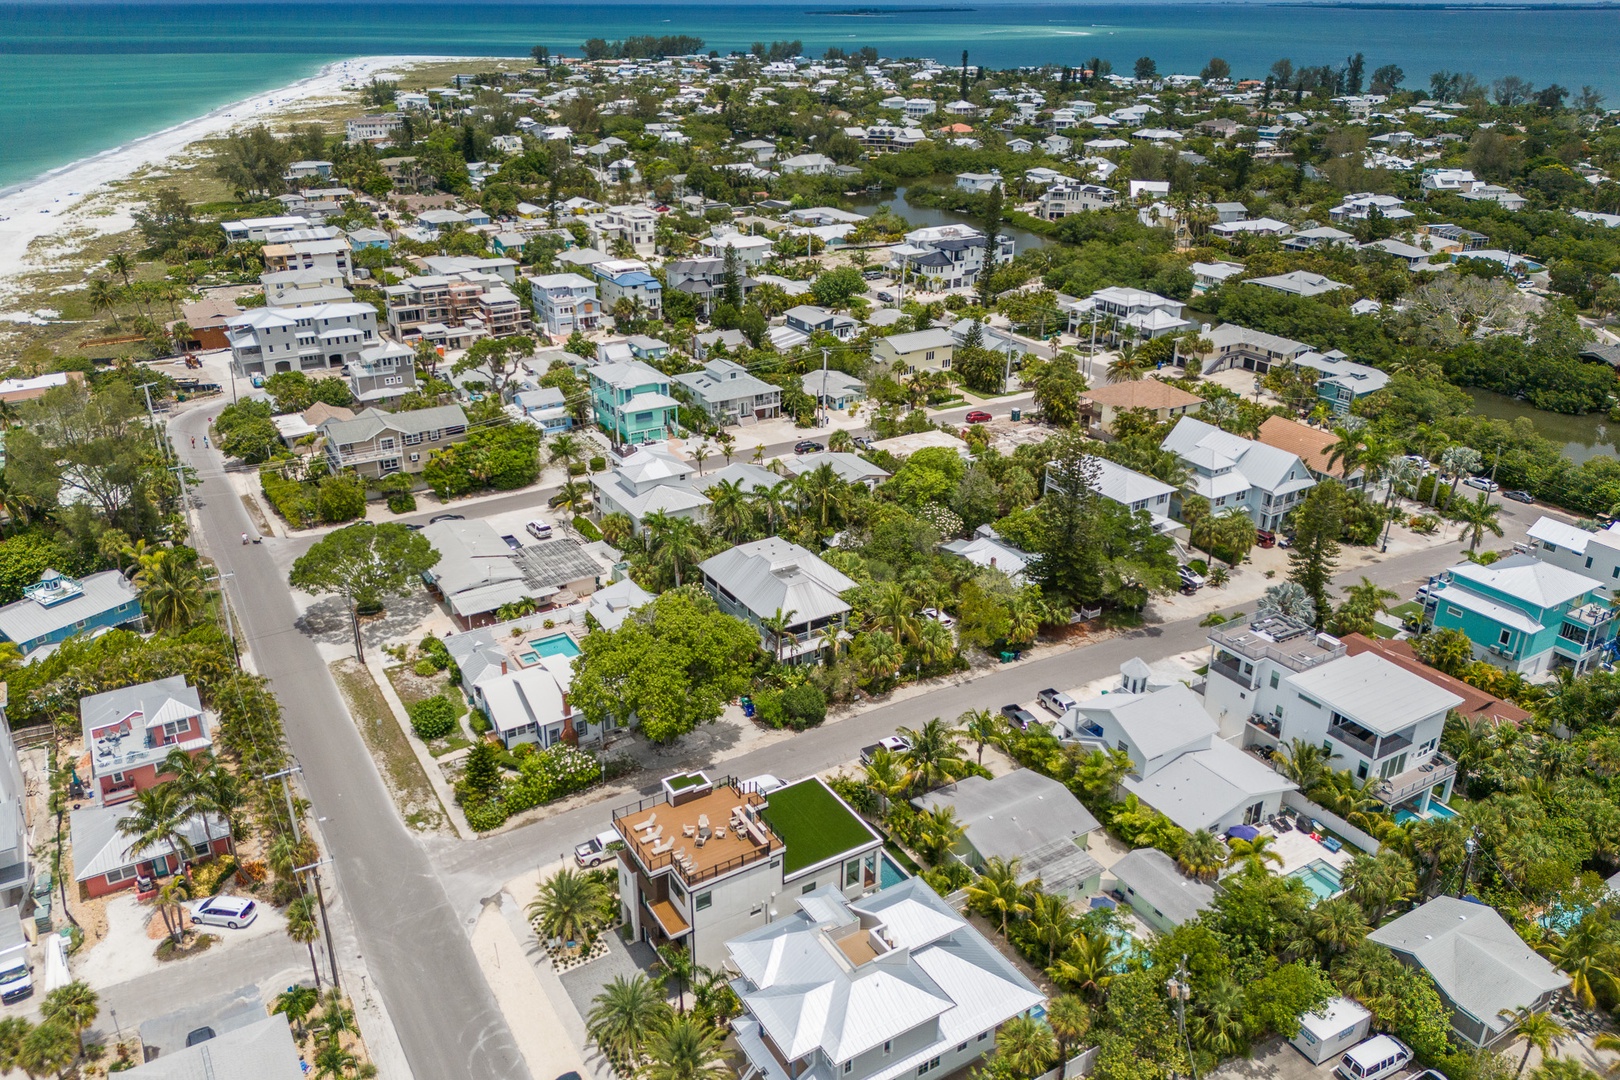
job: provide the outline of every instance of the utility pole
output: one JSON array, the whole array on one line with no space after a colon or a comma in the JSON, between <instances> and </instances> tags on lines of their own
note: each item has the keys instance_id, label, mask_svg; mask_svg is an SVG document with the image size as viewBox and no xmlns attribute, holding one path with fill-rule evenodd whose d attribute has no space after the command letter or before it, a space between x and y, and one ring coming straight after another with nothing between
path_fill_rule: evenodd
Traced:
<instances>
[{"instance_id":1,"label":"utility pole","mask_svg":"<svg viewBox=\"0 0 1620 1080\"><path fill-rule=\"evenodd\" d=\"M828 372L829 350L826 346L821 348L823 362L822 373L821 393L818 397L818 410L830 424L830 418L826 416L827 411L825 403L826 399L826 376Z\"/></svg>"},{"instance_id":2,"label":"utility pole","mask_svg":"<svg viewBox=\"0 0 1620 1080\"><path fill-rule=\"evenodd\" d=\"M1466 857L1461 880L1456 894L1458 899L1463 899L1466 893L1478 844L1474 832L1471 831L1465 842Z\"/></svg>"},{"instance_id":3,"label":"utility pole","mask_svg":"<svg viewBox=\"0 0 1620 1080\"><path fill-rule=\"evenodd\" d=\"M322 859L303 867L295 868L294 875L307 871L311 874L315 887L318 906L320 911L323 931L326 938L331 972L331 982L334 989L341 990L339 973L335 953L335 945L331 932L319 871L320 866L330 861L330 859Z\"/></svg>"},{"instance_id":4,"label":"utility pole","mask_svg":"<svg viewBox=\"0 0 1620 1080\"><path fill-rule=\"evenodd\" d=\"M150 421L159 450L166 462L169 456L167 447L162 428L157 423L150 393L150 383L142 383L142 388Z\"/></svg>"},{"instance_id":5,"label":"utility pole","mask_svg":"<svg viewBox=\"0 0 1620 1080\"><path fill-rule=\"evenodd\" d=\"M301 773L301 766L295 764L290 767L260 778L266 781L277 779L281 780L294 839L297 844L302 844L302 835L296 810L288 779L291 775Z\"/></svg>"},{"instance_id":6,"label":"utility pole","mask_svg":"<svg viewBox=\"0 0 1620 1080\"><path fill-rule=\"evenodd\" d=\"M1187 1031L1185 1016L1185 1004L1191 996L1191 988L1188 982L1184 955L1175 975L1166 981L1169 996L1175 1006L1179 1030L1187 1049L1189 1066L1192 1080L1198 1080L1196 1065Z\"/></svg>"}]
</instances>

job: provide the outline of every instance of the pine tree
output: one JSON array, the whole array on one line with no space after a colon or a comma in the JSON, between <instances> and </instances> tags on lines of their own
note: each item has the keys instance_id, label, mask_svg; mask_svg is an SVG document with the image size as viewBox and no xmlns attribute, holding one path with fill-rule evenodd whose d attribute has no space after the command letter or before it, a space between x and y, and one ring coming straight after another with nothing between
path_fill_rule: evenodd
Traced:
<instances>
[{"instance_id":1,"label":"pine tree","mask_svg":"<svg viewBox=\"0 0 1620 1080\"><path fill-rule=\"evenodd\" d=\"M498 793L501 784L499 760L499 752L493 743L481 738L473 746L466 757L461 781L459 786L462 800L469 803L486 801Z\"/></svg>"},{"instance_id":2,"label":"pine tree","mask_svg":"<svg viewBox=\"0 0 1620 1080\"><path fill-rule=\"evenodd\" d=\"M1328 590L1340 551L1339 540L1343 526L1344 492L1337 483L1319 483L1310 491L1302 505L1294 513L1295 540L1289 554L1289 580L1299 585L1311 596L1316 608L1316 625L1319 630L1332 610Z\"/></svg>"}]
</instances>

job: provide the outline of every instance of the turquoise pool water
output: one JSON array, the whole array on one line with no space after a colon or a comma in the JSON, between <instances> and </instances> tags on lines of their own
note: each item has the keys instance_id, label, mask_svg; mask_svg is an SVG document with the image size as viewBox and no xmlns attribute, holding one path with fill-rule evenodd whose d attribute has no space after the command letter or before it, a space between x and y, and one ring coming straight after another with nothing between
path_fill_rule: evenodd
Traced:
<instances>
[{"instance_id":1,"label":"turquoise pool water","mask_svg":"<svg viewBox=\"0 0 1620 1080\"><path fill-rule=\"evenodd\" d=\"M1339 871L1330 864L1322 860L1316 860L1291 872L1288 876L1302 880L1318 900L1328 899L1342 891L1342 883Z\"/></svg>"},{"instance_id":2,"label":"turquoise pool water","mask_svg":"<svg viewBox=\"0 0 1620 1080\"><path fill-rule=\"evenodd\" d=\"M579 647L572 637L566 634L559 634L532 642L530 648L519 655L519 661L525 665L534 664L539 658L557 656L574 657L580 655Z\"/></svg>"},{"instance_id":3,"label":"turquoise pool water","mask_svg":"<svg viewBox=\"0 0 1620 1080\"><path fill-rule=\"evenodd\" d=\"M880 853L879 870L879 880L880 888L886 888L904 881L909 875L886 853Z\"/></svg>"},{"instance_id":4,"label":"turquoise pool water","mask_svg":"<svg viewBox=\"0 0 1620 1080\"><path fill-rule=\"evenodd\" d=\"M1458 813L1447 805L1439 802L1432 802L1425 816L1406 808L1397 809L1394 814L1395 824L1402 825L1412 821L1421 820L1425 817L1436 820L1450 820L1459 817Z\"/></svg>"}]
</instances>

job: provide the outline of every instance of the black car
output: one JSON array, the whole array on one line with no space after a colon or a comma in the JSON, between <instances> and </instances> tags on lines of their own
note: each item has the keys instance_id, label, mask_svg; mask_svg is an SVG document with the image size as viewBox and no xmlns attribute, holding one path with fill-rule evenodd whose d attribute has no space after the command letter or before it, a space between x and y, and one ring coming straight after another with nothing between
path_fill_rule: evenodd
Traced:
<instances>
[{"instance_id":1,"label":"black car","mask_svg":"<svg viewBox=\"0 0 1620 1080\"><path fill-rule=\"evenodd\" d=\"M1020 729L1026 729L1032 724L1037 722L1035 715L1017 704L1009 704L1003 706L1000 711L1010 724Z\"/></svg>"},{"instance_id":2,"label":"black car","mask_svg":"<svg viewBox=\"0 0 1620 1080\"><path fill-rule=\"evenodd\" d=\"M1521 490L1510 490L1502 492L1502 498L1526 504L1533 504L1534 500L1533 496L1528 492Z\"/></svg>"},{"instance_id":3,"label":"black car","mask_svg":"<svg viewBox=\"0 0 1620 1080\"><path fill-rule=\"evenodd\" d=\"M433 516L428 523L438 523L443 521L456 520L465 520L465 516L460 514L450 513Z\"/></svg>"},{"instance_id":4,"label":"black car","mask_svg":"<svg viewBox=\"0 0 1620 1080\"><path fill-rule=\"evenodd\" d=\"M800 455L811 453L821 452L825 450L824 444L811 440L804 440L797 443L794 447L794 453Z\"/></svg>"}]
</instances>

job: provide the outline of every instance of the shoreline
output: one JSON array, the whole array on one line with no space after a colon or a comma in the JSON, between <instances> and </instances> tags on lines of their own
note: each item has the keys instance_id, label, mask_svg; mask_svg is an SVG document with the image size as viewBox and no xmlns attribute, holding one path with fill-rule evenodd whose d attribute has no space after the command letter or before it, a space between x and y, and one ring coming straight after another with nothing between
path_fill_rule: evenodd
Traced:
<instances>
[{"instance_id":1,"label":"shoreline","mask_svg":"<svg viewBox=\"0 0 1620 1080\"><path fill-rule=\"evenodd\" d=\"M39 252L31 259L28 251L35 242L68 232L89 230L93 237L132 229L134 202L107 205L111 186L178 156L195 143L227 133L234 129L276 119L344 93L344 88L367 80L378 74L402 71L414 65L477 59L472 57L427 55L383 55L355 57L328 63L304 79L221 106L202 115L45 172L32 179L0 191L0 305L16 294L18 278L45 269L65 252ZM0 310L0 322L9 321Z\"/></svg>"}]
</instances>

